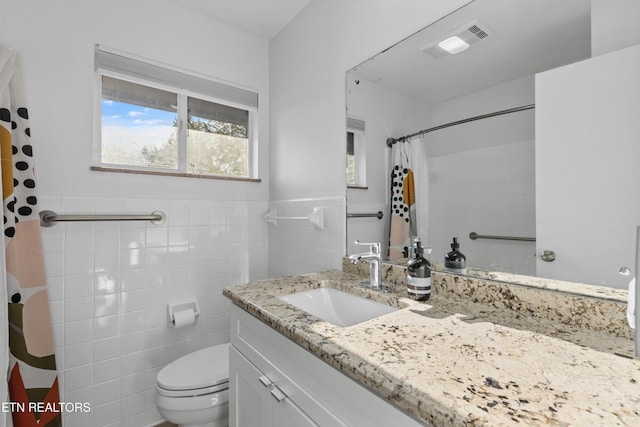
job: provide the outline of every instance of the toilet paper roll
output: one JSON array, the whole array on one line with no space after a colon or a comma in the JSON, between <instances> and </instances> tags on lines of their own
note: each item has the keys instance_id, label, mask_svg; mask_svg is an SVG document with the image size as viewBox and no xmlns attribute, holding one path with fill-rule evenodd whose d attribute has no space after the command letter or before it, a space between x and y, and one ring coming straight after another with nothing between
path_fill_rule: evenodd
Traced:
<instances>
[{"instance_id":1,"label":"toilet paper roll","mask_svg":"<svg viewBox=\"0 0 640 427\"><path fill-rule=\"evenodd\" d=\"M185 327L191 325L195 324L196 320L196 316L195 312L191 309L177 311L173 313L173 322L176 329Z\"/></svg>"}]
</instances>

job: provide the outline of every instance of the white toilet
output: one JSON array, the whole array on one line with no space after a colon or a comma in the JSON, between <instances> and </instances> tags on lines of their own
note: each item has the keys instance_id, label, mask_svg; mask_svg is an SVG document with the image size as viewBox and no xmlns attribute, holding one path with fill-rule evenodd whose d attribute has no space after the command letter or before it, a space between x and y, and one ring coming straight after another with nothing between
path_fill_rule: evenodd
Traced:
<instances>
[{"instance_id":1,"label":"white toilet","mask_svg":"<svg viewBox=\"0 0 640 427\"><path fill-rule=\"evenodd\" d=\"M159 372L156 382L156 395L155 402L160 414L165 420L183 427L228 427L229 371L229 343L206 348L186 355L169 364Z\"/></svg>"}]
</instances>

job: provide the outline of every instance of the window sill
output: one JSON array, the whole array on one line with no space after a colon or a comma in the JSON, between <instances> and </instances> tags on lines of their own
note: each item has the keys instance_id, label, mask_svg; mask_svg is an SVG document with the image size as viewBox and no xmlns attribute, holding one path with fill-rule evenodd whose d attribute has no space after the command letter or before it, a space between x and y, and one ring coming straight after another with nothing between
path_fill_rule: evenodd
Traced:
<instances>
[{"instance_id":1,"label":"window sill","mask_svg":"<svg viewBox=\"0 0 640 427\"><path fill-rule=\"evenodd\" d=\"M173 172L150 170L132 169L112 167L96 166L91 166L90 170L94 171L105 172L152 175L159 176L167 176L191 178L232 181L247 182L254 182L258 183L263 181L261 179L253 178L238 177L215 175L198 174L179 172Z\"/></svg>"},{"instance_id":2,"label":"window sill","mask_svg":"<svg viewBox=\"0 0 640 427\"><path fill-rule=\"evenodd\" d=\"M368 190L368 186L363 186L351 185L347 185L347 188L350 189L367 190Z\"/></svg>"}]
</instances>

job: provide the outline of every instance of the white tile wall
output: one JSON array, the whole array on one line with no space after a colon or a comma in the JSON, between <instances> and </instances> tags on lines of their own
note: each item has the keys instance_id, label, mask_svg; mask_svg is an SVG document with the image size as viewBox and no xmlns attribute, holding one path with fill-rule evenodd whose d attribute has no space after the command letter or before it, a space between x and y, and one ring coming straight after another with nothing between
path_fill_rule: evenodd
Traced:
<instances>
[{"instance_id":1,"label":"white tile wall","mask_svg":"<svg viewBox=\"0 0 640 427\"><path fill-rule=\"evenodd\" d=\"M277 215L299 217L308 216L316 206L324 209L324 230L319 230L307 221L295 221L285 220L279 221L277 226L269 225L269 272L272 277L277 277L333 269L340 269L345 251L345 219L346 213L344 197L326 198L295 200L273 201L269 203L269 209L277 209Z\"/></svg>"},{"instance_id":2,"label":"white tile wall","mask_svg":"<svg viewBox=\"0 0 640 427\"><path fill-rule=\"evenodd\" d=\"M168 215L165 225L156 225L146 222L122 222L60 223L42 231L56 345L62 400L68 402L89 402L91 411L87 413L65 413L64 422L66 427L111 426L146 426L161 420L153 401L156 374L164 365L187 353L208 346L228 341L228 300L222 296L222 289L227 286L268 277L267 225L263 218L268 208L268 202L213 202L198 200L145 200L50 197L40 197L41 209L51 209L61 214L94 213L148 213L161 209ZM166 304L187 299L197 299L202 313L195 325L178 330L167 328Z\"/></svg>"},{"instance_id":3,"label":"white tile wall","mask_svg":"<svg viewBox=\"0 0 640 427\"><path fill-rule=\"evenodd\" d=\"M435 207L430 211L428 245L434 249L429 259L433 262L442 263L454 236L459 238L460 250L467 258L467 266L535 276L535 242L496 240L469 240L469 233L474 231L479 234L536 237L535 207L534 140L528 140L500 146L430 158L430 203Z\"/></svg>"}]
</instances>

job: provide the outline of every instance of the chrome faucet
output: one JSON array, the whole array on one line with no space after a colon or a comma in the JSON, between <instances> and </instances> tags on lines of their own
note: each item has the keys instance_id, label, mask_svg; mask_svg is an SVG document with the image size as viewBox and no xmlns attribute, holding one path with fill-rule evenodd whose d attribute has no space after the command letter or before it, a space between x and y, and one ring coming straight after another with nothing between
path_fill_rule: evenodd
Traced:
<instances>
[{"instance_id":1,"label":"chrome faucet","mask_svg":"<svg viewBox=\"0 0 640 427\"><path fill-rule=\"evenodd\" d=\"M364 246L369 246L369 252L349 255L352 264L357 264L362 260L368 261L370 266L370 287L377 290L387 290L387 287L382 285L381 263L380 242L372 243L362 243L357 239L353 244Z\"/></svg>"}]
</instances>

